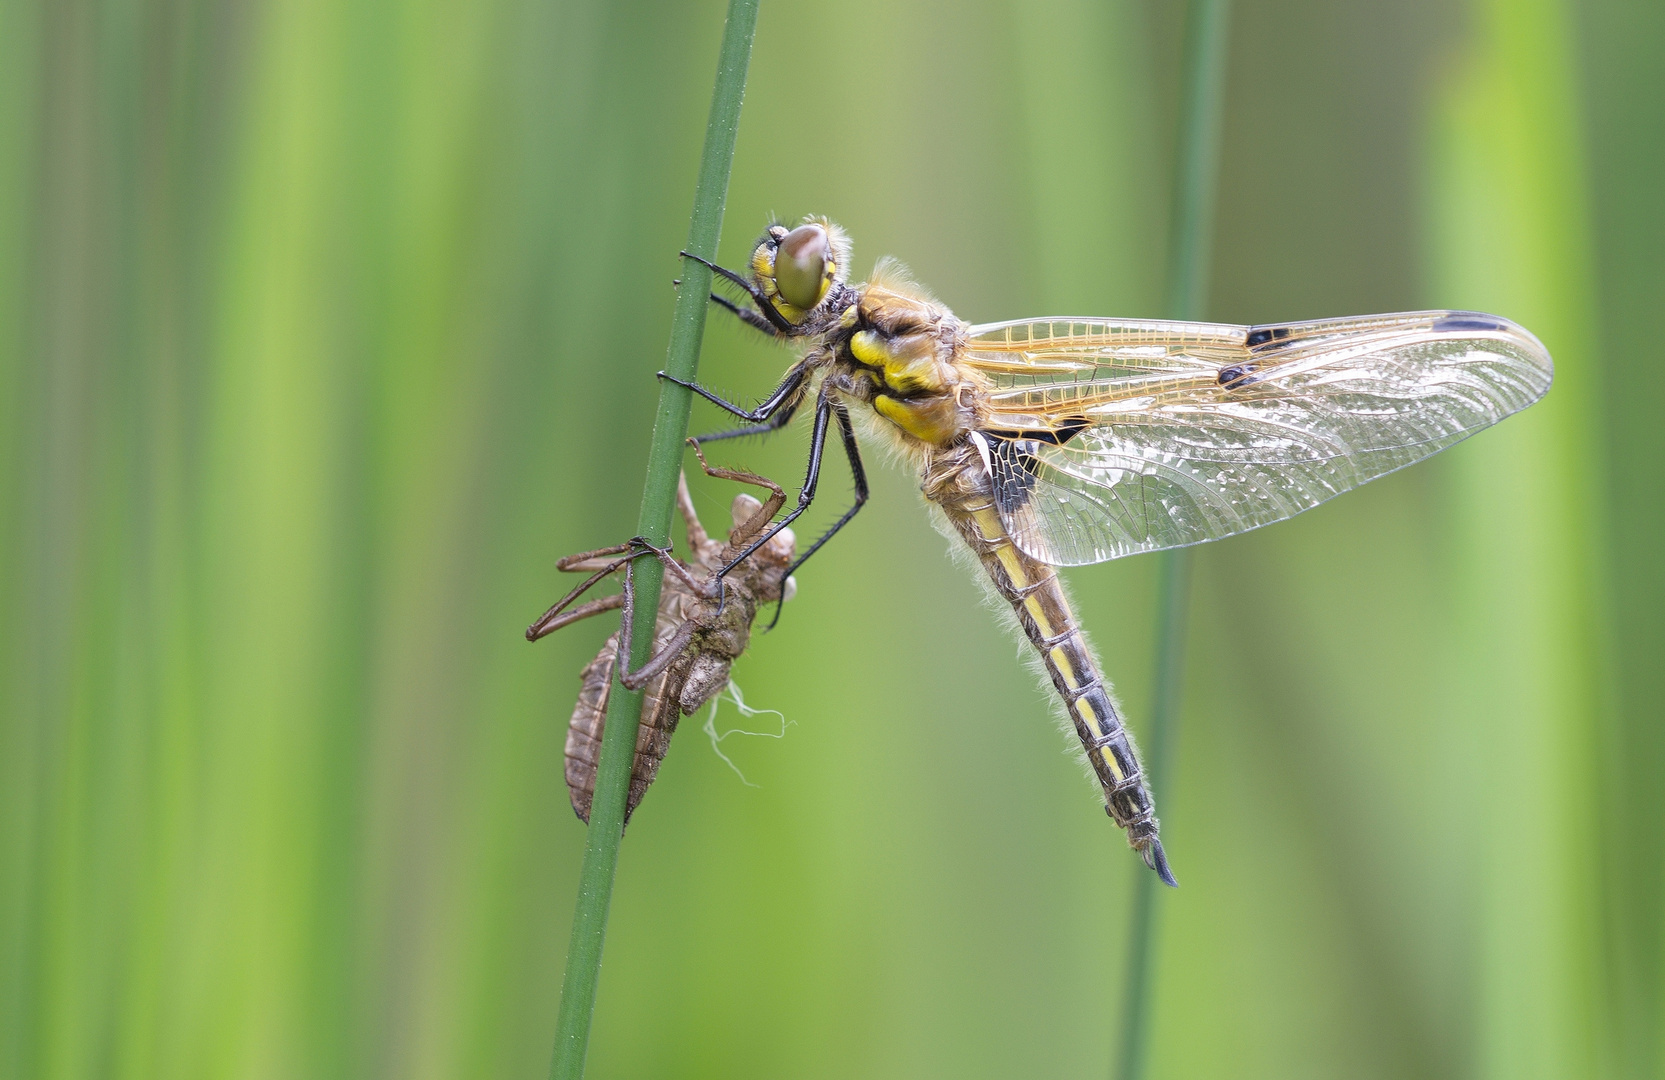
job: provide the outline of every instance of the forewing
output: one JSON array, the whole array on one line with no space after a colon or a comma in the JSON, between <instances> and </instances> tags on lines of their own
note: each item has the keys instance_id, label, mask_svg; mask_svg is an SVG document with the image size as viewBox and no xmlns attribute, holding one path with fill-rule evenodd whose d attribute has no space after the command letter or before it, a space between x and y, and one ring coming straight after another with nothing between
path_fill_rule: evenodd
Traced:
<instances>
[{"instance_id":1,"label":"forewing","mask_svg":"<svg viewBox=\"0 0 1665 1080\"><path fill-rule=\"evenodd\" d=\"M989 378L991 410L985 433L999 510L1015 543L1029 555L1056 565L1076 565L1222 538L1292 516L1353 487L1433 454L1533 403L1546 392L1553 376L1550 356L1531 334L1504 319L1468 312L1428 312L1252 327L1150 322L1054 319L971 327L966 363Z\"/></svg>"}]
</instances>

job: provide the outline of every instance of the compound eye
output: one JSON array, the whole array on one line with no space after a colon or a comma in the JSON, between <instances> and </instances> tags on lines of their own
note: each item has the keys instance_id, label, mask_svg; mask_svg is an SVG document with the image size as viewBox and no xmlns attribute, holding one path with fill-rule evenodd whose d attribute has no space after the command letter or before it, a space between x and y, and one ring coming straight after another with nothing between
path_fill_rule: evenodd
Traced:
<instances>
[{"instance_id":1,"label":"compound eye","mask_svg":"<svg viewBox=\"0 0 1665 1080\"><path fill-rule=\"evenodd\" d=\"M780 241L776 254L774 272L775 282L780 295L786 302L803 311L813 309L825 295L828 283L826 273L830 250L830 244L826 229L818 224L806 224L793 229Z\"/></svg>"}]
</instances>

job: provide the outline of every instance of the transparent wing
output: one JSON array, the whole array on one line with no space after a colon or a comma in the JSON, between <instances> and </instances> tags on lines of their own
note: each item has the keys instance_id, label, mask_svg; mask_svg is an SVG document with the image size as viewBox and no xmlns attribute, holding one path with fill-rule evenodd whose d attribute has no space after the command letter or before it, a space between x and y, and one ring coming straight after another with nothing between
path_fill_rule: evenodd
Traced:
<instances>
[{"instance_id":1,"label":"transparent wing","mask_svg":"<svg viewBox=\"0 0 1665 1080\"><path fill-rule=\"evenodd\" d=\"M1146 321L1042 319L970 327L965 363L987 377L991 407L984 434L1000 512L1016 545L1035 558L1057 565L1078 565L1222 538L1292 516L1360 484L1431 455L1539 400L1551 385L1553 369L1547 350L1525 329L1493 315L1440 311L1250 327Z\"/></svg>"}]
</instances>

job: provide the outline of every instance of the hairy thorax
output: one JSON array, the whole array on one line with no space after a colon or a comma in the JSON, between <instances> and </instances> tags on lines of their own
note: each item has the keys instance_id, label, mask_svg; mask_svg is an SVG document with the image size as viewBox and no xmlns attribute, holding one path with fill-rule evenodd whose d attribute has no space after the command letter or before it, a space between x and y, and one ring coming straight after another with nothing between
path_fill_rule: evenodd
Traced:
<instances>
[{"instance_id":1,"label":"hairy thorax","mask_svg":"<svg viewBox=\"0 0 1665 1080\"><path fill-rule=\"evenodd\" d=\"M907 282L877 280L868 283L840 320L842 332L833 339L832 371L828 377L842 394L868 404L902 442L921 449L951 446L977 422L982 378L956 363L965 346L965 326L949 310Z\"/></svg>"}]
</instances>

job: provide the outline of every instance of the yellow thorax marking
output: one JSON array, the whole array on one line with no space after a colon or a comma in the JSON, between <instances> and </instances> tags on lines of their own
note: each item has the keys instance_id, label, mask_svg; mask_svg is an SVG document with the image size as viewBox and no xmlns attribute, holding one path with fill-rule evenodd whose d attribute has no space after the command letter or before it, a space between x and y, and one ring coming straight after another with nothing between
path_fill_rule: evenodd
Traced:
<instances>
[{"instance_id":1,"label":"yellow thorax marking","mask_svg":"<svg viewBox=\"0 0 1665 1080\"><path fill-rule=\"evenodd\" d=\"M881 369L885 383L897 396L908 397L926 393L942 393L950 388L951 374L946 377L937 355L937 343L932 335L917 333L888 339L874 331L860 331L850 338L850 353L864 365Z\"/></svg>"},{"instance_id":2,"label":"yellow thorax marking","mask_svg":"<svg viewBox=\"0 0 1665 1080\"><path fill-rule=\"evenodd\" d=\"M872 405L876 412L921 442L936 446L945 445L958 431L956 411L952 399L941 397L929 397L907 401L880 394L873 399Z\"/></svg>"},{"instance_id":3,"label":"yellow thorax marking","mask_svg":"<svg viewBox=\"0 0 1665 1080\"><path fill-rule=\"evenodd\" d=\"M952 438L958 431L957 409L952 395L953 373L938 359L936 339L930 334L918 333L889 338L874 331L861 331L850 336L849 347L852 357L865 367L877 369L885 392L875 396L871 404L878 413L914 437L931 444L941 444Z\"/></svg>"}]
</instances>

